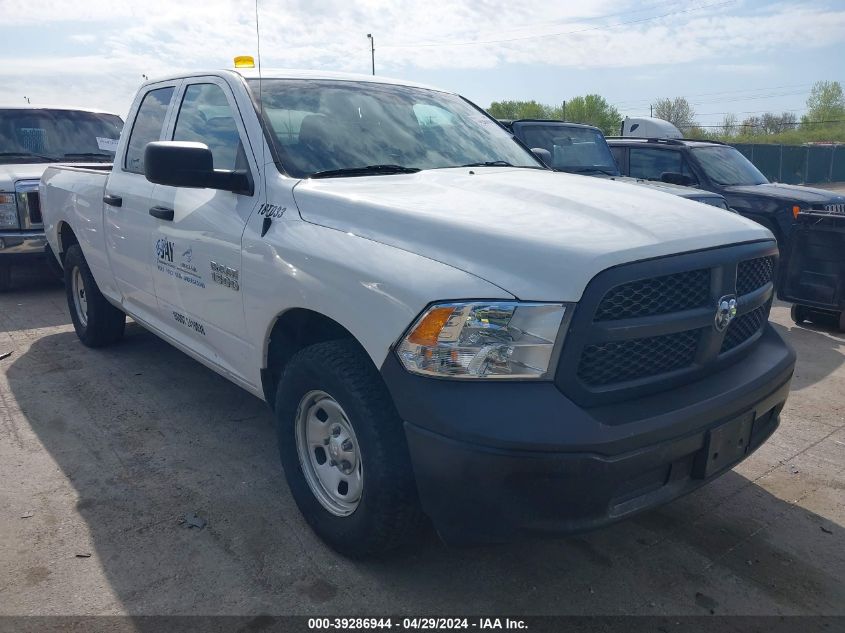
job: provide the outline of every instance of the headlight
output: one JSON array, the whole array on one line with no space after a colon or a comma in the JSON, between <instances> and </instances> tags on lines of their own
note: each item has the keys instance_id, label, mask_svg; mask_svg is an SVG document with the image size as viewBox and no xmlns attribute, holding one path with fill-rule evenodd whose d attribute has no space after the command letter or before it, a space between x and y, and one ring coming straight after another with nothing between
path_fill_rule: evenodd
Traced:
<instances>
[{"instance_id":1,"label":"headlight","mask_svg":"<svg viewBox=\"0 0 845 633\"><path fill-rule=\"evenodd\" d=\"M476 378L499 379L503 378L534 379L547 377L566 306L559 304L505 302L437 303L430 307L417 319L397 348L398 357L408 371L419 374L455 378Z\"/></svg>"},{"instance_id":2,"label":"headlight","mask_svg":"<svg viewBox=\"0 0 845 633\"><path fill-rule=\"evenodd\" d=\"M14 193L0 193L0 229L20 229Z\"/></svg>"}]
</instances>

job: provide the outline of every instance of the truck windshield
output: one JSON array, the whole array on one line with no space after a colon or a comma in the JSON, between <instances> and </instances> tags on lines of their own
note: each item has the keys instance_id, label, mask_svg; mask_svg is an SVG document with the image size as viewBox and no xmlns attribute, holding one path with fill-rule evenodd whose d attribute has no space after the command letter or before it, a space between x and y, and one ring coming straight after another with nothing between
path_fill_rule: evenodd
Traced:
<instances>
[{"instance_id":1,"label":"truck windshield","mask_svg":"<svg viewBox=\"0 0 845 633\"><path fill-rule=\"evenodd\" d=\"M766 178L749 160L733 147L727 146L708 146L691 149L708 177L716 183L724 186L755 185L769 183Z\"/></svg>"},{"instance_id":2,"label":"truck windshield","mask_svg":"<svg viewBox=\"0 0 845 633\"><path fill-rule=\"evenodd\" d=\"M600 173L615 176L620 174L603 134L596 130L561 124L541 124L531 123L514 123L514 134L530 149L541 148L547 150L551 156L551 166L554 170L576 173Z\"/></svg>"},{"instance_id":3,"label":"truck windshield","mask_svg":"<svg viewBox=\"0 0 845 633\"><path fill-rule=\"evenodd\" d=\"M116 115L71 110L31 108L0 109L0 164L35 162L65 162L72 161L96 162L113 160L123 121Z\"/></svg>"},{"instance_id":4,"label":"truck windshield","mask_svg":"<svg viewBox=\"0 0 845 633\"><path fill-rule=\"evenodd\" d=\"M510 166L543 169L537 160L515 142L497 123L458 96L433 90L363 81L262 79L260 92L263 114L272 144L285 171L292 176L301 178L312 176L333 177L407 173L411 171L472 165L481 167ZM259 99L258 80L250 80L249 84L257 103Z\"/></svg>"}]
</instances>

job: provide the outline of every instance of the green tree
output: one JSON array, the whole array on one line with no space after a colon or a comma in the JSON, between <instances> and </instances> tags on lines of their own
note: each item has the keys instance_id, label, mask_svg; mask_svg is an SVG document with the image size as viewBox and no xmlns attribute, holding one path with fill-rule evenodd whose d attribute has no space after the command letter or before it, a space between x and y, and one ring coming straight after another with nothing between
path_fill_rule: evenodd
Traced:
<instances>
[{"instance_id":1,"label":"green tree","mask_svg":"<svg viewBox=\"0 0 845 633\"><path fill-rule=\"evenodd\" d=\"M718 131L722 136L727 137L737 136L739 128L738 120L735 114L731 113L728 113L724 115L721 125L721 127Z\"/></svg>"},{"instance_id":2,"label":"green tree","mask_svg":"<svg viewBox=\"0 0 845 633\"><path fill-rule=\"evenodd\" d=\"M845 98L842 87L838 81L818 81L813 86L807 101L808 112L802 117L802 123L809 124L814 124L845 120Z\"/></svg>"},{"instance_id":3,"label":"green tree","mask_svg":"<svg viewBox=\"0 0 845 633\"><path fill-rule=\"evenodd\" d=\"M533 100L529 101L510 100L493 102L487 110L490 115L498 119L552 118L553 108Z\"/></svg>"},{"instance_id":4,"label":"green tree","mask_svg":"<svg viewBox=\"0 0 845 633\"><path fill-rule=\"evenodd\" d=\"M673 99L666 98L658 99L653 105L653 116L670 122L683 132L698 125L695 120L695 111L685 97L677 97Z\"/></svg>"},{"instance_id":5,"label":"green tree","mask_svg":"<svg viewBox=\"0 0 845 633\"><path fill-rule=\"evenodd\" d=\"M779 115L768 112L758 116L747 117L742 124L747 134L756 135L771 135L780 134L784 132L795 128L797 124L797 118L795 114L791 112L784 112Z\"/></svg>"},{"instance_id":6,"label":"green tree","mask_svg":"<svg viewBox=\"0 0 845 633\"><path fill-rule=\"evenodd\" d=\"M584 96L578 96L565 101L565 109L554 110L553 113L559 118L563 118L568 121L593 125L599 128L606 134L618 134L622 118L619 112L601 96L596 94L589 94Z\"/></svg>"}]
</instances>

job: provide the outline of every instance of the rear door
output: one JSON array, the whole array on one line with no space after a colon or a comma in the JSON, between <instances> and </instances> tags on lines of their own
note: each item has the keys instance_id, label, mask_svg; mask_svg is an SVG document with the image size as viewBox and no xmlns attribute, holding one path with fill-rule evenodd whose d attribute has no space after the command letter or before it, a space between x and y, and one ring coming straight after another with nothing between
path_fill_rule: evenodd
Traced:
<instances>
[{"instance_id":1,"label":"rear door","mask_svg":"<svg viewBox=\"0 0 845 633\"><path fill-rule=\"evenodd\" d=\"M155 256L150 246L150 236L156 222L149 214L150 202L155 186L144 177L144 152L148 142L163 140L179 81L151 85L148 90L136 98L135 118L127 125L128 141L123 143L107 182L104 200L104 228L109 259L116 283L128 308L142 318L155 321L157 306L151 268Z\"/></svg>"},{"instance_id":2,"label":"rear door","mask_svg":"<svg viewBox=\"0 0 845 633\"><path fill-rule=\"evenodd\" d=\"M151 205L173 210L173 220L153 219L153 241L157 255L153 271L155 290L162 319L180 340L189 341L194 349L203 350L203 355L238 378L245 379L246 369L254 357L247 342L241 284L241 240L248 218L259 202L259 187L254 187L255 193L247 195L218 190L175 187L159 185L155 189ZM215 169L245 171L254 181L259 171L235 99L227 83L215 76L187 79L179 92L168 139L205 143L212 152Z\"/></svg>"}]
</instances>

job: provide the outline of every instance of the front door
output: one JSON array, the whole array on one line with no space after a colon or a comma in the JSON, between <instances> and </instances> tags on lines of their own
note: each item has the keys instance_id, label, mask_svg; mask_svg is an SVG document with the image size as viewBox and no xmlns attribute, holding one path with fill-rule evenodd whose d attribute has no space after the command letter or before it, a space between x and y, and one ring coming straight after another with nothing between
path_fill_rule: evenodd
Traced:
<instances>
[{"instance_id":1,"label":"front door","mask_svg":"<svg viewBox=\"0 0 845 633\"><path fill-rule=\"evenodd\" d=\"M154 285L162 320L168 323L178 339L190 341L190 345L229 373L243 380L249 375L248 364L255 359L247 342L241 286L241 240L248 218L260 200L257 186L253 195L236 194L228 191L165 186L159 185L154 189L152 205L174 210L172 220L156 219L152 239L157 258L153 268ZM177 95L179 105L170 136L172 140L205 143L212 152L215 169L244 171L254 178L258 171L239 111L227 83L217 78L192 78Z\"/></svg>"}]
</instances>

